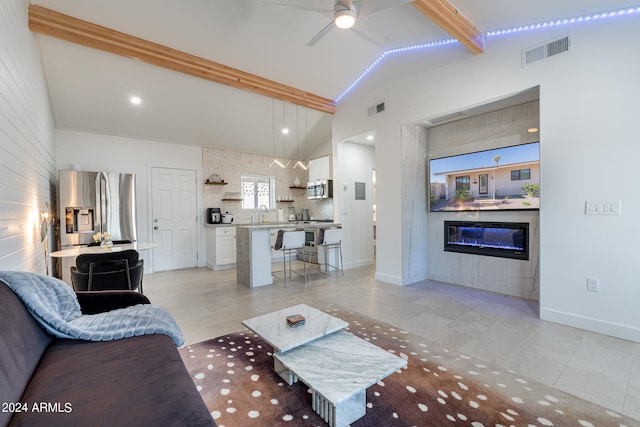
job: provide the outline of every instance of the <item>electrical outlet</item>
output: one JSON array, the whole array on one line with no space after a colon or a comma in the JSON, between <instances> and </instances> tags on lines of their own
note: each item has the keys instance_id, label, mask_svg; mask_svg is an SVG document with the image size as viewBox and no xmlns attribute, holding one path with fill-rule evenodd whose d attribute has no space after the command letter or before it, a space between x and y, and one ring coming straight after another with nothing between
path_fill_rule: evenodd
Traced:
<instances>
[{"instance_id":1,"label":"electrical outlet","mask_svg":"<svg viewBox=\"0 0 640 427\"><path fill-rule=\"evenodd\" d=\"M598 292L599 290L599 280L596 278L587 278L587 290L593 292Z\"/></svg>"}]
</instances>

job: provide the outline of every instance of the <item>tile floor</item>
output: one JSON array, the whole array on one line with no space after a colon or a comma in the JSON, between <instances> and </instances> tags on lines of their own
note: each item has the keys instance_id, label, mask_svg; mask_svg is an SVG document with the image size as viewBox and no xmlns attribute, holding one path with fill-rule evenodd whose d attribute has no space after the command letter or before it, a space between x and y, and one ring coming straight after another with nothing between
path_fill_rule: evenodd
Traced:
<instances>
[{"instance_id":1,"label":"tile floor","mask_svg":"<svg viewBox=\"0 0 640 427\"><path fill-rule=\"evenodd\" d=\"M375 281L373 266L346 270L343 276L335 272L326 277L315 273L308 285L295 278L284 287L281 279L276 279L273 285L250 289L236 282L236 269L213 271L204 268L172 271L145 275L144 290L151 301L166 308L172 313L183 330L187 343L195 343L243 328L240 320L299 303L322 307L329 303L335 303L407 330L448 347L493 364L518 371L526 376L640 420L640 344L540 320L537 302L520 299L432 281L426 281L403 287Z\"/></svg>"}]
</instances>

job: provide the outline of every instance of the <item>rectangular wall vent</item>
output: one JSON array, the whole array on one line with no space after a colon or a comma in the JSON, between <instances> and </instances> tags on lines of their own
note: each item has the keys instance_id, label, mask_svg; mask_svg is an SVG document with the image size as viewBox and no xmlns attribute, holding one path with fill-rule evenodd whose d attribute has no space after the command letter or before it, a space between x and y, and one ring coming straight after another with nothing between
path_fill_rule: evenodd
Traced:
<instances>
[{"instance_id":1,"label":"rectangular wall vent","mask_svg":"<svg viewBox=\"0 0 640 427\"><path fill-rule=\"evenodd\" d=\"M367 108L367 117L382 113L386 110L386 103L387 102L383 101L379 103L378 103Z\"/></svg>"},{"instance_id":2,"label":"rectangular wall vent","mask_svg":"<svg viewBox=\"0 0 640 427\"><path fill-rule=\"evenodd\" d=\"M539 61L544 60L562 53L568 52L571 47L571 39L569 35L561 38L530 49L524 50L522 59L523 61L523 66L525 66Z\"/></svg>"}]
</instances>

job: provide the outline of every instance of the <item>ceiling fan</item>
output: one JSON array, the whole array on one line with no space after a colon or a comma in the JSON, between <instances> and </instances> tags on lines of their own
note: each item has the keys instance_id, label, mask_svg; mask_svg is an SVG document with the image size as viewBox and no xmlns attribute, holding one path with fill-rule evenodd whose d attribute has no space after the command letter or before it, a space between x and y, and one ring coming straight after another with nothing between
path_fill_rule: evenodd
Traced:
<instances>
[{"instance_id":1,"label":"ceiling fan","mask_svg":"<svg viewBox=\"0 0 640 427\"><path fill-rule=\"evenodd\" d=\"M412 0L334 0L334 5L333 9L313 7L295 3L269 2L263 2L262 5L304 10L325 13L329 13L333 15L333 19L308 42L306 46L312 47L331 30L336 27L343 29L351 29L355 33L366 40L376 45L380 46L389 41L388 37L381 31L375 28L365 17L385 9L402 5Z\"/></svg>"}]
</instances>

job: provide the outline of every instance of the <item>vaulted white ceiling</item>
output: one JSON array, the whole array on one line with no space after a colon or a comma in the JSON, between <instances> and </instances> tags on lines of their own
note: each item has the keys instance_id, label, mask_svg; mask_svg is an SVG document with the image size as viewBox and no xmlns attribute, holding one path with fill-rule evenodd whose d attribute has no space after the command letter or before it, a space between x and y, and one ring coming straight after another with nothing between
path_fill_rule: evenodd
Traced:
<instances>
[{"instance_id":1,"label":"vaulted white ceiling","mask_svg":"<svg viewBox=\"0 0 640 427\"><path fill-rule=\"evenodd\" d=\"M38 35L57 126L61 128L267 154L286 149L288 157L301 157L331 139L331 115L269 98L257 94L43 35ZM389 4L399 5L368 16L367 23L385 35L388 41L375 45L349 30L332 30L313 47L306 47L307 42L330 21L331 15L306 10L264 6L261 0L31 0L37 5L197 56L334 100L385 51L394 48L452 38L407 1L391 0ZM629 7L639 4L638 0L547 0L534 2L522 0L449 0L481 32ZM287 3L307 7L333 8L333 0L280 0ZM424 53L435 65L452 57L434 50ZM474 55L456 42L446 47L463 55ZM285 138L277 131L285 123L293 131ZM129 98L135 94L144 100L140 106L130 105ZM363 0L380 3L384 0Z\"/></svg>"}]
</instances>

